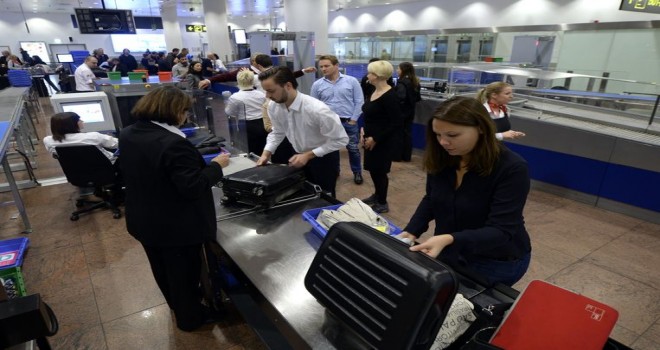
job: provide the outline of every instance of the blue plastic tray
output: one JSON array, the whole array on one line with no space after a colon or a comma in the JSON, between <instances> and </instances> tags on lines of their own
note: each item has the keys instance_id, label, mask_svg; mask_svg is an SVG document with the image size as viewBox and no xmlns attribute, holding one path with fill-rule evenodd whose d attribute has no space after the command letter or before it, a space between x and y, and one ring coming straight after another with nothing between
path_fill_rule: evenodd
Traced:
<instances>
[{"instance_id":1,"label":"blue plastic tray","mask_svg":"<svg viewBox=\"0 0 660 350\"><path fill-rule=\"evenodd\" d=\"M29 238L14 238L16 239L11 239L0 241L0 269L6 269L21 266L23 260L24 254L28 247L29 242Z\"/></svg>"},{"instance_id":2,"label":"blue plastic tray","mask_svg":"<svg viewBox=\"0 0 660 350\"><path fill-rule=\"evenodd\" d=\"M223 149L224 150L218 153L214 153L210 154L202 155L204 160L208 166L209 163L210 165L211 160L217 156L218 155L224 153L229 153Z\"/></svg>"},{"instance_id":3,"label":"blue plastic tray","mask_svg":"<svg viewBox=\"0 0 660 350\"><path fill-rule=\"evenodd\" d=\"M302 213L303 219L307 221L312 225L313 229L317 235L324 239L327 233L326 229L321 226L316 220L322 209L335 210L344 204L340 204L336 205L307 210ZM390 235L396 235L402 232L402 229L388 222L390 230Z\"/></svg>"}]
</instances>

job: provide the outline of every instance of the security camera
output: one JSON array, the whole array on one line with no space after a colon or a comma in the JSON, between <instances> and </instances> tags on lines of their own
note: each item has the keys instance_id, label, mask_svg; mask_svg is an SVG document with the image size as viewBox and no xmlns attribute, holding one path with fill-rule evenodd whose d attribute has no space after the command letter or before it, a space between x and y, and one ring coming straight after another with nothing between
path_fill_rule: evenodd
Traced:
<instances>
[{"instance_id":1,"label":"security camera","mask_svg":"<svg viewBox=\"0 0 660 350\"><path fill-rule=\"evenodd\" d=\"M190 10L188 11L193 12L194 11L194 7L192 7L188 9Z\"/></svg>"}]
</instances>

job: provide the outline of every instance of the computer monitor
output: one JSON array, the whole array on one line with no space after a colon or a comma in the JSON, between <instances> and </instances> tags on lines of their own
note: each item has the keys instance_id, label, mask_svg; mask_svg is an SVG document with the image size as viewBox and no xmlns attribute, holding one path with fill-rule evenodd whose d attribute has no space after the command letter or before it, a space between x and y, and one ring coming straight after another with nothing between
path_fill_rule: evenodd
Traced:
<instances>
[{"instance_id":1,"label":"computer monitor","mask_svg":"<svg viewBox=\"0 0 660 350\"><path fill-rule=\"evenodd\" d=\"M58 94L51 96L51 103L53 108L56 113L65 112L74 112L78 114L84 122L84 132L91 131L96 131L100 132L105 131L117 131L113 118L108 98L104 92L88 92L84 93L78 93Z\"/></svg>"},{"instance_id":2,"label":"computer monitor","mask_svg":"<svg viewBox=\"0 0 660 350\"><path fill-rule=\"evenodd\" d=\"M56 54L56 57L59 63L73 63L74 61L72 54Z\"/></svg>"}]
</instances>

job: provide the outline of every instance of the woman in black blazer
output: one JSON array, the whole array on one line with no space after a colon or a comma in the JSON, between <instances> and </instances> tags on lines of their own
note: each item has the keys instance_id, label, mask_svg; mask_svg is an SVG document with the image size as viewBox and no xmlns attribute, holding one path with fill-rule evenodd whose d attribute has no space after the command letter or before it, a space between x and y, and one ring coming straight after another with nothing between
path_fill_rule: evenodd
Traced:
<instances>
[{"instance_id":1,"label":"woman in black blazer","mask_svg":"<svg viewBox=\"0 0 660 350\"><path fill-rule=\"evenodd\" d=\"M201 247L204 242L215 239L216 228L215 211L211 187L223 177L222 167L229 165L228 154L218 155L207 167L201 155L177 128L186 121L186 113L192 106L191 98L174 86L156 88L137 102L131 113L137 122L121 131L119 142L122 160L121 167L126 185L126 219L127 229L143 246L150 263L154 277L169 306L175 314L177 327L185 331L192 331L203 324L210 311L201 304L199 289L202 262L200 255Z\"/></svg>"}]
</instances>

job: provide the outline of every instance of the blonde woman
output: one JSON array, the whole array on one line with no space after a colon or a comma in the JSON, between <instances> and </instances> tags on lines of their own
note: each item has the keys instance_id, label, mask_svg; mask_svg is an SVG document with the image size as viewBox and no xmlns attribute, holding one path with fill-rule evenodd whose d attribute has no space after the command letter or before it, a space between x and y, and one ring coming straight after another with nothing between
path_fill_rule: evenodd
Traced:
<instances>
[{"instance_id":1,"label":"blonde woman","mask_svg":"<svg viewBox=\"0 0 660 350\"><path fill-rule=\"evenodd\" d=\"M508 83L502 82L494 82L489 84L478 92L477 98L484 106L495 123L496 127L496 138L499 140L510 139L514 139L525 136L525 133L519 131L511 130L511 126L508 113L507 104L512 100L513 96L512 87Z\"/></svg>"},{"instance_id":2,"label":"blonde woman","mask_svg":"<svg viewBox=\"0 0 660 350\"><path fill-rule=\"evenodd\" d=\"M248 142L248 152L261 155L264 147L266 143L266 139L268 134L264 127L264 123L262 111L262 107L266 101L265 95L262 91L255 89L254 83L254 73L248 69L244 69L239 72L236 79L240 90L229 97L225 110L226 114L246 121L246 126Z\"/></svg>"}]
</instances>

